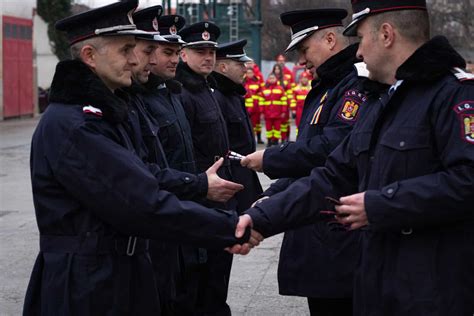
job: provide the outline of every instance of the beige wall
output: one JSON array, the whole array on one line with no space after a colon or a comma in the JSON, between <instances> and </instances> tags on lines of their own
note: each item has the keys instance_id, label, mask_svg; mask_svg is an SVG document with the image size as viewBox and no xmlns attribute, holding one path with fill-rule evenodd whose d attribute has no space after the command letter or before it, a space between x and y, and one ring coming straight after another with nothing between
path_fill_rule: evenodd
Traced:
<instances>
[{"instance_id":1,"label":"beige wall","mask_svg":"<svg viewBox=\"0 0 474 316\"><path fill-rule=\"evenodd\" d=\"M3 11L2 15L14 16L15 17L31 19L33 12L33 8L36 7L36 0L1 0L0 2L1 10Z\"/></svg>"},{"instance_id":2,"label":"beige wall","mask_svg":"<svg viewBox=\"0 0 474 316\"><path fill-rule=\"evenodd\" d=\"M34 29L33 46L36 53L37 81L38 86L46 89L50 87L53 76L58 59L52 52L47 33L47 25L42 19L39 15L35 15L33 21L34 25Z\"/></svg>"}]
</instances>

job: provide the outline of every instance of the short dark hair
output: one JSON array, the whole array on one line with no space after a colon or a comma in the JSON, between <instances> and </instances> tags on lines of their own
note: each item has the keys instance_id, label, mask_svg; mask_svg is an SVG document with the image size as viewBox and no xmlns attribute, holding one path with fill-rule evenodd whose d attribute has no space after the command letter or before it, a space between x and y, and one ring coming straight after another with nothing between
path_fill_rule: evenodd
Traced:
<instances>
[{"instance_id":1,"label":"short dark hair","mask_svg":"<svg viewBox=\"0 0 474 316\"><path fill-rule=\"evenodd\" d=\"M399 10L395 11L390 11L371 16L371 21L373 30L378 30L383 23L389 23L393 25L405 39L415 43L428 41L430 38L430 24L428 12L424 10Z\"/></svg>"}]
</instances>

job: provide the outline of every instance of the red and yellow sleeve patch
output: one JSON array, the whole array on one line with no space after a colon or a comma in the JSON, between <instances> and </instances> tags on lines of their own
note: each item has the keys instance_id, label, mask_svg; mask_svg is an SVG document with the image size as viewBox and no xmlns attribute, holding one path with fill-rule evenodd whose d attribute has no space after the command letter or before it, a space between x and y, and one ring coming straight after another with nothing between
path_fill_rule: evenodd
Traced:
<instances>
[{"instance_id":1,"label":"red and yellow sleeve patch","mask_svg":"<svg viewBox=\"0 0 474 316\"><path fill-rule=\"evenodd\" d=\"M355 90L350 90L345 92L343 102L338 115L340 118L346 121L356 121L361 106L366 100L366 96L362 93Z\"/></svg>"},{"instance_id":2,"label":"red and yellow sleeve patch","mask_svg":"<svg viewBox=\"0 0 474 316\"><path fill-rule=\"evenodd\" d=\"M461 124L461 138L469 143L474 144L474 101L463 101L457 105L452 109L457 113L459 120Z\"/></svg>"}]
</instances>

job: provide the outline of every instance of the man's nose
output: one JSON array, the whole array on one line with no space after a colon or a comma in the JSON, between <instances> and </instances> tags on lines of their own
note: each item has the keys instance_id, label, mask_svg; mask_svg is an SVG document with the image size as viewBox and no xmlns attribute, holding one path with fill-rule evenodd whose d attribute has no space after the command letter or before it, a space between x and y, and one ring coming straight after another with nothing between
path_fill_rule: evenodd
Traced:
<instances>
[{"instance_id":1,"label":"man's nose","mask_svg":"<svg viewBox=\"0 0 474 316\"><path fill-rule=\"evenodd\" d=\"M138 64L138 58L134 50L131 50L131 53L129 54L128 63L133 66L139 65Z\"/></svg>"},{"instance_id":2,"label":"man's nose","mask_svg":"<svg viewBox=\"0 0 474 316\"><path fill-rule=\"evenodd\" d=\"M157 64L157 60L156 53L155 51L153 52L152 52L150 56L149 63L151 65L155 65Z\"/></svg>"},{"instance_id":3,"label":"man's nose","mask_svg":"<svg viewBox=\"0 0 474 316\"><path fill-rule=\"evenodd\" d=\"M363 56L359 48L356 53L356 57L361 60L363 60Z\"/></svg>"},{"instance_id":4,"label":"man's nose","mask_svg":"<svg viewBox=\"0 0 474 316\"><path fill-rule=\"evenodd\" d=\"M305 57L304 54L300 53L298 55L298 64L304 66L305 66L307 62Z\"/></svg>"}]
</instances>

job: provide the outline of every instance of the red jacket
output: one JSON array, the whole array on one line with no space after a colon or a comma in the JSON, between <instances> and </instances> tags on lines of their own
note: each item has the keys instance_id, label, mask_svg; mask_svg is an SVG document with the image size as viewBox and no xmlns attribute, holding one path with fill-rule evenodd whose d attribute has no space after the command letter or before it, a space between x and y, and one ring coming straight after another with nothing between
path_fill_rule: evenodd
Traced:
<instances>
[{"instance_id":1,"label":"red jacket","mask_svg":"<svg viewBox=\"0 0 474 316\"><path fill-rule=\"evenodd\" d=\"M268 81L262 89L262 95L263 99L262 110L266 118L282 118L282 114L286 113L288 110L287 96L284 90L280 85L276 84L269 84Z\"/></svg>"},{"instance_id":2,"label":"red jacket","mask_svg":"<svg viewBox=\"0 0 474 316\"><path fill-rule=\"evenodd\" d=\"M296 120L298 123L301 117L304 106L304 103L307 95L311 89L311 84L309 83L305 86L298 84L293 90L293 94L292 92L293 98L290 104L291 110L295 110L296 112Z\"/></svg>"},{"instance_id":3,"label":"red jacket","mask_svg":"<svg viewBox=\"0 0 474 316\"><path fill-rule=\"evenodd\" d=\"M263 104L262 96L261 91L262 93L263 82L255 77L250 79L246 78L244 82L244 86L247 92L245 96L245 105L249 115L256 113L260 113L260 108Z\"/></svg>"},{"instance_id":4,"label":"red jacket","mask_svg":"<svg viewBox=\"0 0 474 316\"><path fill-rule=\"evenodd\" d=\"M285 66L283 69L284 79L290 83L290 84L294 84L294 77L293 73L289 68Z\"/></svg>"}]
</instances>

